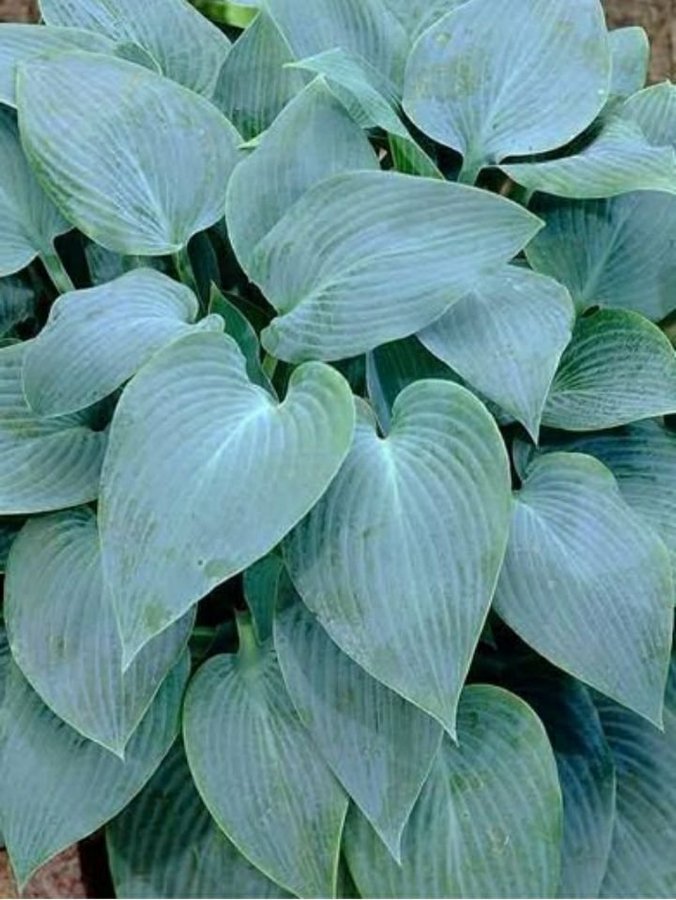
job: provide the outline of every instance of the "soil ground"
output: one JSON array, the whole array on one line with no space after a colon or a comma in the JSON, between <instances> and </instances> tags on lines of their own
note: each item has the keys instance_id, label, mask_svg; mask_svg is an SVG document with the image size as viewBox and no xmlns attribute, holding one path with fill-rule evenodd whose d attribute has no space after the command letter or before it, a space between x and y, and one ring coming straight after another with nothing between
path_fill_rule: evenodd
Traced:
<instances>
[{"instance_id":1,"label":"soil ground","mask_svg":"<svg viewBox=\"0 0 676 900\"><path fill-rule=\"evenodd\" d=\"M642 25L650 35L652 46L651 70L650 77L652 82L676 77L676 0L604 0L609 23L613 27L632 24ZM28 898L84 898L101 894L88 893L84 885L80 857L76 849L72 847L39 871L22 896ZM0 21L30 21L35 19L37 11L37 0L0 0ZM7 865L6 855L0 850L0 899L17 897ZM498 7L501 0L493 0Z\"/></svg>"}]
</instances>

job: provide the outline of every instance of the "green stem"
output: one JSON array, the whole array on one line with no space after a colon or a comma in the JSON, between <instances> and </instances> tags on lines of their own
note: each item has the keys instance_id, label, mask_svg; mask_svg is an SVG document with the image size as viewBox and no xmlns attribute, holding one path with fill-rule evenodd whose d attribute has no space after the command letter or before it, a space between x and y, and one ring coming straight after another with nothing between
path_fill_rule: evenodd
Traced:
<instances>
[{"instance_id":1,"label":"green stem","mask_svg":"<svg viewBox=\"0 0 676 900\"><path fill-rule=\"evenodd\" d=\"M248 612L236 612L236 624L239 641L239 645L237 657L240 664L248 667L257 661L259 654L259 647L255 633L251 614Z\"/></svg>"},{"instance_id":2,"label":"green stem","mask_svg":"<svg viewBox=\"0 0 676 900\"><path fill-rule=\"evenodd\" d=\"M187 246L183 246L173 257L177 272L182 283L191 288L199 299L199 293L196 278L189 255Z\"/></svg>"},{"instance_id":3,"label":"green stem","mask_svg":"<svg viewBox=\"0 0 676 900\"><path fill-rule=\"evenodd\" d=\"M268 353L265 353L261 364L263 371L272 382L273 378L277 369L278 361L275 357Z\"/></svg>"},{"instance_id":4,"label":"green stem","mask_svg":"<svg viewBox=\"0 0 676 900\"><path fill-rule=\"evenodd\" d=\"M75 290L74 285L58 254L53 249L49 249L40 254L40 258L51 280L60 295Z\"/></svg>"},{"instance_id":5,"label":"green stem","mask_svg":"<svg viewBox=\"0 0 676 900\"><path fill-rule=\"evenodd\" d=\"M458 183L474 186L480 173L484 167L483 162L470 156L463 157L463 163L458 176Z\"/></svg>"}]
</instances>

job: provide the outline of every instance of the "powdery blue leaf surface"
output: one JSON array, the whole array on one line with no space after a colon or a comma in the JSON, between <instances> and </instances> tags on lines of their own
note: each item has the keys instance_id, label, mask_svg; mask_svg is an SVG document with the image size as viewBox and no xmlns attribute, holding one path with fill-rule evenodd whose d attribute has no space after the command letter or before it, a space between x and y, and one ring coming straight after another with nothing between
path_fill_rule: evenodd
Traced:
<instances>
[{"instance_id":1,"label":"powdery blue leaf surface","mask_svg":"<svg viewBox=\"0 0 676 900\"><path fill-rule=\"evenodd\" d=\"M607 866L615 817L616 781L613 760L598 714L587 688L578 681L554 669L543 670L538 660L538 668L520 665L514 669L514 677L508 677L508 685L529 703L545 725L554 752L563 798L563 838L561 850L561 875L557 896L563 898L580 898L597 897Z\"/></svg>"},{"instance_id":2,"label":"powdery blue leaf surface","mask_svg":"<svg viewBox=\"0 0 676 900\"><path fill-rule=\"evenodd\" d=\"M205 807L194 785L181 743L177 742L148 784L124 811L111 822L106 831L108 857L117 896L129 898L277 898L288 895L251 865L225 836Z\"/></svg>"},{"instance_id":3,"label":"powdery blue leaf surface","mask_svg":"<svg viewBox=\"0 0 676 900\"><path fill-rule=\"evenodd\" d=\"M377 158L361 128L351 119L343 104L329 91L322 79L317 79L304 90L281 114L262 138L256 150L236 168L229 186L226 213L229 237L241 265L248 271L256 247L300 197L314 185L336 174L356 169L378 169ZM303 146L305 152L297 154L297 146Z\"/></svg>"},{"instance_id":4,"label":"powdery blue leaf surface","mask_svg":"<svg viewBox=\"0 0 676 900\"><path fill-rule=\"evenodd\" d=\"M555 281L523 268L508 266L481 277L474 288L439 319L417 335L427 349L453 369L465 380L522 422L536 439L544 405L561 356L571 337L574 317L574 310L568 291Z\"/></svg>"},{"instance_id":5,"label":"powdery blue leaf surface","mask_svg":"<svg viewBox=\"0 0 676 900\"><path fill-rule=\"evenodd\" d=\"M511 156L543 153L566 144L592 122L607 100L610 79L611 59L602 7L596 0L503 0L497 16L491 0L475 0L458 6L427 29L416 42L407 63L404 98L405 111L418 127L432 138L460 152L464 158L462 180L473 181L481 169Z\"/></svg>"},{"instance_id":6,"label":"powdery blue leaf surface","mask_svg":"<svg viewBox=\"0 0 676 900\"><path fill-rule=\"evenodd\" d=\"M660 320L676 306L676 262L672 251L676 237L676 196L661 192L642 191L604 200L588 201L559 199L538 195L531 205L532 210L545 221L546 225L525 250L531 267L560 281L568 288L578 309L584 309L596 305L630 309L641 313L653 320Z\"/></svg>"},{"instance_id":7,"label":"powdery blue leaf surface","mask_svg":"<svg viewBox=\"0 0 676 900\"><path fill-rule=\"evenodd\" d=\"M539 231L540 221L518 205L495 195L457 184L387 172L356 172L327 179L309 190L254 248L244 267L279 314L262 334L262 345L275 356L294 363L308 358L339 359L363 353L382 343L407 336L429 324L466 293L470 284L482 273L510 260Z\"/></svg>"},{"instance_id":8,"label":"powdery blue leaf surface","mask_svg":"<svg viewBox=\"0 0 676 900\"><path fill-rule=\"evenodd\" d=\"M72 51L33 61L19 67L17 90L21 138L29 160L45 189L71 222L92 239L117 253L133 255L161 255L176 252L196 233L215 223L223 215L228 178L237 161L240 138L233 126L208 100L153 72L118 58Z\"/></svg>"},{"instance_id":9,"label":"powdery blue leaf surface","mask_svg":"<svg viewBox=\"0 0 676 900\"><path fill-rule=\"evenodd\" d=\"M94 500L98 495L100 473L108 435L101 429L100 414L94 407L72 415L50 418L38 417L28 406L23 393L22 374L24 359L31 342L23 342L0 349L0 514L42 512L69 507Z\"/></svg>"},{"instance_id":10,"label":"powdery blue leaf surface","mask_svg":"<svg viewBox=\"0 0 676 900\"><path fill-rule=\"evenodd\" d=\"M449 382L423 380L403 390L394 405L390 432L384 440L378 435L372 414L365 404L359 404L357 430L349 456L326 494L284 543L289 572L301 596L337 645L375 678L434 717L453 735L458 699L493 593L506 543L511 502L507 459L499 431L485 407L468 391Z\"/></svg>"},{"instance_id":11,"label":"powdery blue leaf surface","mask_svg":"<svg viewBox=\"0 0 676 900\"><path fill-rule=\"evenodd\" d=\"M251 612L253 625L258 640L261 644L272 637L274 615L280 593L282 578L284 574L284 565L282 557L273 552L269 554L246 570L243 579L243 590L247 606ZM288 583L288 577L283 580Z\"/></svg>"},{"instance_id":12,"label":"powdery blue leaf surface","mask_svg":"<svg viewBox=\"0 0 676 900\"><path fill-rule=\"evenodd\" d=\"M234 44L221 69L214 93L213 102L222 110L238 129L245 139L251 139L271 126L279 113L304 87L307 79L300 71L285 67L287 63L293 62L295 58L289 46L273 20L265 9L261 9L254 20Z\"/></svg>"},{"instance_id":13,"label":"powdery blue leaf surface","mask_svg":"<svg viewBox=\"0 0 676 900\"><path fill-rule=\"evenodd\" d=\"M265 388L274 394L274 388L269 378L263 370L261 362L261 350L257 335L253 326L232 300L225 295L212 283L210 293L209 310L211 319L219 316L225 324L225 331L235 340L246 360L247 373L251 381Z\"/></svg>"},{"instance_id":14,"label":"powdery blue leaf surface","mask_svg":"<svg viewBox=\"0 0 676 900\"><path fill-rule=\"evenodd\" d=\"M198 300L189 288L152 269L139 268L103 285L68 293L60 297L51 308L46 325L26 350L23 372L24 391L31 408L41 415L52 416L73 412L91 405L111 394L127 380L159 349L174 340L195 330L223 330L223 321L217 314L194 325L199 312Z\"/></svg>"},{"instance_id":15,"label":"powdery blue leaf surface","mask_svg":"<svg viewBox=\"0 0 676 900\"><path fill-rule=\"evenodd\" d=\"M244 569L271 550L319 499L337 472L349 448L354 426L353 398L346 382L336 371L322 364L309 364L294 371L283 404L247 378L244 358L230 336L203 332L180 339L155 355L125 390L114 417L102 479L100 514L104 570L116 606L125 652L125 666L147 641L174 621L216 585Z\"/></svg>"},{"instance_id":16,"label":"powdery blue leaf surface","mask_svg":"<svg viewBox=\"0 0 676 900\"><path fill-rule=\"evenodd\" d=\"M672 148L665 146L654 146L635 122L627 121L620 112L616 115L610 115L582 148L570 155L554 159L503 164L502 168L514 181L532 191L539 191L562 197L588 199L599 199L641 190L676 192L676 156Z\"/></svg>"},{"instance_id":17,"label":"powdery blue leaf surface","mask_svg":"<svg viewBox=\"0 0 676 900\"><path fill-rule=\"evenodd\" d=\"M645 89L635 94L626 101L622 108L623 117L630 119L639 125L648 140L655 146L670 146L676 149L676 86L669 82L664 82Z\"/></svg>"},{"instance_id":18,"label":"powdery blue leaf surface","mask_svg":"<svg viewBox=\"0 0 676 900\"><path fill-rule=\"evenodd\" d=\"M641 315L623 310L603 310L578 319L571 342L563 355L543 413L543 424L570 431L593 431L676 412L676 356L668 339L660 330Z\"/></svg>"},{"instance_id":19,"label":"powdery blue leaf surface","mask_svg":"<svg viewBox=\"0 0 676 900\"><path fill-rule=\"evenodd\" d=\"M124 808L152 776L176 738L182 697L189 672L189 659L186 653L169 675L128 746L124 762L108 750L84 738L56 717L42 702L14 664L11 668L2 710L3 734L0 761L3 777L0 783L0 826L17 880L22 886L37 868L65 848L95 831Z\"/></svg>"},{"instance_id":20,"label":"powdery blue leaf surface","mask_svg":"<svg viewBox=\"0 0 676 900\"><path fill-rule=\"evenodd\" d=\"M385 4L401 22L411 42L437 20L468 0L385 0Z\"/></svg>"},{"instance_id":21,"label":"powdery blue leaf surface","mask_svg":"<svg viewBox=\"0 0 676 900\"><path fill-rule=\"evenodd\" d=\"M617 805L614 831L607 870L600 893L600 897L671 897L676 889L676 878L671 850L676 840L676 786L674 780L676 761L676 682L673 664L666 700L663 733L627 710L602 697L594 697L617 772Z\"/></svg>"},{"instance_id":22,"label":"powdery blue leaf surface","mask_svg":"<svg viewBox=\"0 0 676 900\"><path fill-rule=\"evenodd\" d=\"M295 602L275 618L274 641L285 683L301 720L308 730L321 754L352 799L370 822L395 858L399 858L402 832L430 770L443 733L440 724L370 676L338 647L302 603Z\"/></svg>"},{"instance_id":23,"label":"powdery blue leaf surface","mask_svg":"<svg viewBox=\"0 0 676 900\"><path fill-rule=\"evenodd\" d=\"M284 888L301 897L334 897L341 835L349 801L298 718L288 695L271 643L257 646L250 625L240 628L240 653L210 659L191 681L184 709L184 739L190 768L203 801L231 841L254 865Z\"/></svg>"},{"instance_id":24,"label":"powdery blue leaf surface","mask_svg":"<svg viewBox=\"0 0 676 900\"><path fill-rule=\"evenodd\" d=\"M459 747L446 737L404 833L401 867L391 858L364 817L352 811L346 823L345 850L351 872L362 895L371 898L554 897L559 876L559 845L561 834L561 800L555 760L541 721L523 701L503 690L492 686L474 685L466 689L461 700L458 721Z\"/></svg>"},{"instance_id":25,"label":"powdery blue leaf surface","mask_svg":"<svg viewBox=\"0 0 676 900\"><path fill-rule=\"evenodd\" d=\"M3 163L0 172L0 275L9 275L22 269L38 255L49 256L54 253L53 242L58 235L67 232L71 227L41 188L27 161L21 146L15 115L10 109L0 108L0 157Z\"/></svg>"},{"instance_id":26,"label":"powdery blue leaf surface","mask_svg":"<svg viewBox=\"0 0 676 900\"><path fill-rule=\"evenodd\" d=\"M184 0L110 0L39 0L42 16L48 25L74 26L96 33L91 38L92 45L85 49L95 49L98 36L103 35L114 41L138 44L157 61L163 74L193 90L208 97L212 95L220 69L230 49L230 43L224 34Z\"/></svg>"},{"instance_id":27,"label":"powdery blue leaf surface","mask_svg":"<svg viewBox=\"0 0 676 900\"><path fill-rule=\"evenodd\" d=\"M648 75L650 52L650 45L648 35L642 27L636 26L631 26L611 30L608 37L612 60L612 73L610 87L610 95L616 97L628 97L643 88L646 83Z\"/></svg>"},{"instance_id":28,"label":"powdery blue leaf surface","mask_svg":"<svg viewBox=\"0 0 676 900\"><path fill-rule=\"evenodd\" d=\"M125 746L149 707L159 687L185 647L194 618L189 614L157 638L123 676L122 649L113 607L103 581L98 531L94 514L87 507L29 520L12 546L6 574L4 614L13 657L29 682L52 711L85 737L122 756Z\"/></svg>"},{"instance_id":29,"label":"powdery blue leaf surface","mask_svg":"<svg viewBox=\"0 0 676 900\"><path fill-rule=\"evenodd\" d=\"M1 23L0 28L0 103L16 106L15 88L16 68L19 63L53 52L74 49L80 49L104 53L115 51L115 44L110 38L77 28L47 27L40 25L17 23Z\"/></svg>"},{"instance_id":30,"label":"powdery blue leaf surface","mask_svg":"<svg viewBox=\"0 0 676 900\"><path fill-rule=\"evenodd\" d=\"M549 661L655 723L661 723L664 689L669 663L673 622L673 585L669 555L664 544L624 501L612 475L598 460L579 454L554 453L535 460L520 491L516 494L507 552L496 592L495 609L517 634Z\"/></svg>"}]
</instances>

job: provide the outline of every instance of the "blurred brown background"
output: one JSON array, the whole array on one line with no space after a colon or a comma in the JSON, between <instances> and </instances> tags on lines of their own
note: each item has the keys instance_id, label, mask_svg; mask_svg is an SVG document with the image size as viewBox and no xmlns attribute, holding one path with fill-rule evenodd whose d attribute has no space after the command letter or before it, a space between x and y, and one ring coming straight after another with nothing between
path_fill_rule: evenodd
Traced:
<instances>
[{"instance_id":1,"label":"blurred brown background","mask_svg":"<svg viewBox=\"0 0 676 900\"><path fill-rule=\"evenodd\" d=\"M676 76L676 0L603 0L611 27L633 24L643 26L650 36L652 45L651 80L658 81ZM24 897L77 898L87 896L82 881L79 855L73 849L42 869L32 882ZM37 0L0 0L0 21L31 21L37 16ZM4 855L0 852L0 898L16 897L11 885ZM497 9L501 0L495 0Z\"/></svg>"}]
</instances>

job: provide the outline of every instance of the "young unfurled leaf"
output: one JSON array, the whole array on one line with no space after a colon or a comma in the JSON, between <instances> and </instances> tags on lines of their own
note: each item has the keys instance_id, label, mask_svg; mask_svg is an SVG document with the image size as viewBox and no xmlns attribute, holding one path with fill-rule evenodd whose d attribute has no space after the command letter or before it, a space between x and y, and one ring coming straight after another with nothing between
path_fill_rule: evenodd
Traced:
<instances>
[{"instance_id":1,"label":"young unfurled leaf","mask_svg":"<svg viewBox=\"0 0 676 900\"><path fill-rule=\"evenodd\" d=\"M458 150L464 158L461 180L474 181L479 171L510 156L538 154L563 146L586 128L600 111L608 96L611 67L610 51L601 5L595 0L503 0L496 16L491 0L475 0L459 5L424 32L414 46L407 65L404 101L405 110L419 128L436 140Z\"/></svg>"},{"instance_id":2,"label":"young unfurled leaf","mask_svg":"<svg viewBox=\"0 0 676 900\"><path fill-rule=\"evenodd\" d=\"M274 642L287 688L302 722L306 726L322 755L353 800L371 823L395 859L399 859L402 832L430 770L442 736L442 729L436 721L370 676L338 647L302 603L296 601L275 618Z\"/></svg>"},{"instance_id":3,"label":"young unfurled leaf","mask_svg":"<svg viewBox=\"0 0 676 900\"><path fill-rule=\"evenodd\" d=\"M0 275L9 275L22 269L38 255L49 256L54 253L53 242L58 235L68 231L71 227L41 188L29 166L21 147L15 115L11 110L0 108L0 157L3 163L0 172Z\"/></svg>"},{"instance_id":4,"label":"young unfurled leaf","mask_svg":"<svg viewBox=\"0 0 676 900\"><path fill-rule=\"evenodd\" d=\"M582 310L596 305L625 308L639 312L653 320L660 320L672 310L676 288L676 268L672 252L676 236L676 196L661 192L641 191L606 200L586 201L559 199L538 195L530 208L547 224L525 250L529 263L537 271L555 278L568 288L577 307Z\"/></svg>"},{"instance_id":5,"label":"young unfurled leaf","mask_svg":"<svg viewBox=\"0 0 676 900\"><path fill-rule=\"evenodd\" d=\"M564 353L545 406L542 420L545 425L570 431L590 431L614 427L636 421L676 412L676 357L669 341L661 331L639 314L621 310L603 310L577 321L571 342Z\"/></svg>"},{"instance_id":6,"label":"young unfurled leaf","mask_svg":"<svg viewBox=\"0 0 676 900\"><path fill-rule=\"evenodd\" d=\"M209 101L157 74L123 60L96 54L72 51L29 62L19 67L18 84L19 121L24 148L45 189L69 220L92 239L117 253L136 255L161 255L176 252L186 245L192 235L216 222L223 214L228 177L238 159L239 134Z\"/></svg>"},{"instance_id":7,"label":"young unfurled leaf","mask_svg":"<svg viewBox=\"0 0 676 900\"><path fill-rule=\"evenodd\" d=\"M184 717L185 746L192 775L205 804L235 846L266 875L299 897L334 897L340 840L349 800L321 757L296 713L288 695L270 642L258 647L250 623L240 627L240 653L215 657L203 666L191 683L186 699Z\"/></svg>"},{"instance_id":8,"label":"young unfurled leaf","mask_svg":"<svg viewBox=\"0 0 676 900\"><path fill-rule=\"evenodd\" d=\"M185 336L154 356L126 389L114 415L102 480L100 515L104 569L120 623L126 666L143 646L216 585L244 569L271 550L319 499L337 472L349 448L354 426L354 403L347 383L335 370L315 362L294 371L283 404L247 378L244 358L232 338L211 332Z\"/></svg>"},{"instance_id":9,"label":"young unfurled leaf","mask_svg":"<svg viewBox=\"0 0 676 900\"><path fill-rule=\"evenodd\" d=\"M345 848L350 870L362 895L370 898L527 897L554 897L559 877L559 845L561 833L561 798L554 757L541 722L525 703L503 690L491 686L473 685L464 691L459 710L457 747L446 737L404 833L401 867L392 859L364 817L352 810L346 823Z\"/></svg>"},{"instance_id":10,"label":"young unfurled leaf","mask_svg":"<svg viewBox=\"0 0 676 900\"><path fill-rule=\"evenodd\" d=\"M101 286L62 295L53 306L46 326L26 350L23 371L24 390L29 404L36 413L46 416L62 415L83 409L111 394L127 380L159 349L174 340L196 330L223 331L223 321L217 314L194 324L199 312L197 299L189 288L152 269L139 268Z\"/></svg>"},{"instance_id":11,"label":"young unfurled leaf","mask_svg":"<svg viewBox=\"0 0 676 900\"><path fill-rule=\"evenodd\" d=\"M23 363L31 342L24 342L0 349L0 514L33 513L65 508L94 500L98 494L100 473L108 435L101 429L100 416L95 407L71 415L49 418L40 417L30 410L24 397L22 379Z\"/></svg>"},{"instance_id":12,"label":"young unfurled leaf","mask_svg":"<svg viewBox=\"0 0 676 900\"><path fill-rule=\"evenodd\" d=\"M568 292L554 281L522 268L508 266L480 278L474 288L439 319L418 335L423 344L467 381L522 422L536 438L545 402L561 356L571 337L574 311Z\"/></svg>"},{"instance_id":13,"label":"young unfurled leaf","mask_svg":"<svg viewBox=\"0 0 676 900\"><path fill-rule=\"evenodd\" d=\"M98 531L94 514L85 507L29 521L13 544L7 568L4 612L12 653L23 674L50 709L79 733L122 756L130 738L149 707L159 687L187 643L194 616L187 615L150 644L123 676L122 669L122 649L112 602L103 582Z\"/></svg>"},{"instance_id":14,"label":"young unfurled leaf","mask_svg":"<svg viewBox=\"0 0 676 900\"><path fill-rule=\"evenodd\" d=\"M123 809L152 776L174 741L178 731L181 702L189 671L187 653L176 665L165 681L128 746L124 761L99 745L84 738L52 713L33 690L15 665L11 666L3 708L3 739L0 745L0 824L14 872L20 885L24 885L34 870L66 847L92 833Z\"/></svg>"},{"instance_id":15,"label":"young unfurled leaf","mask_svg":"<svg viewBox=\"0 0 676 900\"><path fill-rule=\"evenodd\" d=\"M528 643L551 662L652 721L660 724L671 645L674 589L669 555L664 544L624 502L612 474L598 461L584 455L555 453L536 460L516 497L507 552L496 591L495 607L502 618Z\"/></svg>"},{"instance_id":16,"label":"young unfurled leaf","mask_svg":"<svg viewBox=\"0 0 676 900\"><path fill-rule=\"evenodd\" d=\"M83 48L94 50L101 34L116 42L135 43L144 49L158 63L163 74L198 93L211 97L219 71L229 52L230 44L226 36L201 16L184 0L107 0L40 0L40 8L45 21L50 25L73 26L93 32L90 45Z\"/></svg>"},{"instance_id":17,"label":"young unfurled leaf","mask_svg":"<svg viewBox=\"0 0 676 900\"><path fill-rule=\"evenodd\" d=\"M225 836L205 807L193 782L181 742L177 742L148 784L124 811L113 820L106 830L108 856L117 895L129 898L184 898L188 897L255 898L275 898L289 896L248 862Z\"/></svg>"},{"instance_id":18,"label":"young unfurled leaf","mask_svg":"<svg viewBox=\"0 0 676 900\"><path fill-rule=\"evenodd\" d=\"M402 391L394 406L390 433L385 439L379 437L370 411L360 403L355 439L348 458L326 494L284 543L290 574L302 598L340 648L377 679L436 718L454 735L458 698L489 607L504 552L510 510L509 477L504 447L492 418L478 400L462 387L443 381L419 381Z\"/></svg>"}]
</instances>

